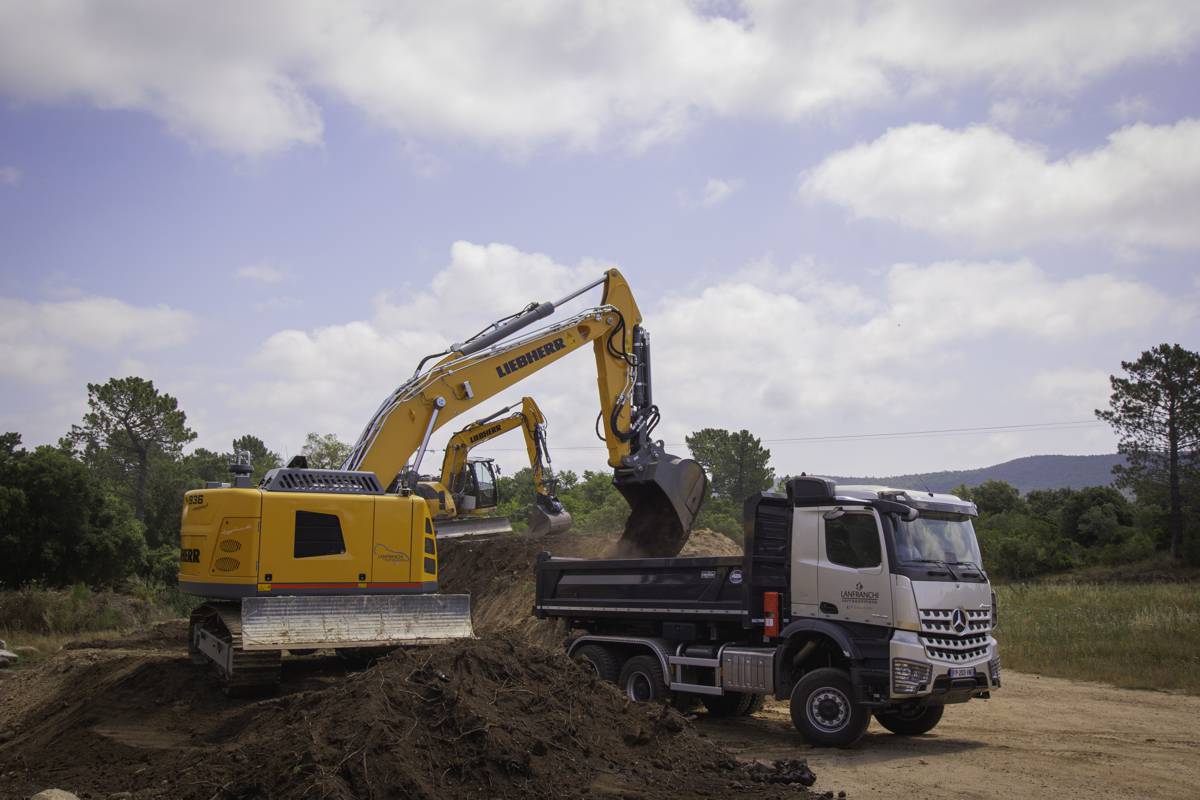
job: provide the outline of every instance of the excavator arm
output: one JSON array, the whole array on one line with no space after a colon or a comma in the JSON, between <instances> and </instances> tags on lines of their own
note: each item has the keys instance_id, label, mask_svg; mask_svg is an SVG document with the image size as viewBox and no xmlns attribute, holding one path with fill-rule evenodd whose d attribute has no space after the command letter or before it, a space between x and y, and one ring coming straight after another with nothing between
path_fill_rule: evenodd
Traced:
<instances>
[{"instance_id":1,"label":"excavator arm","mask_svg":"<svg viewBox=\"0 0 1200 800\"><path fill-rule=\"evenodd\" d=\"M615 484L632 507L618 550L623 555L674 556L684 544L703 497L707 479L697 462L669 455L650 436L660 416L651 396L649 335L640 325L642 318L629 285L617 269L610 269L598 280L555 302L534 303L442 352L423 359L413 376L388 396L363 431L341 469L374 472L382 483L396 488L413 488L432 434L454 418L584 346L592 343L596 366L600 409L598 430L606 446ZM600 305L563 320L529 331L525 330L551 315L558 308L596 286L604 287Z\"/></svg>"},{"instance_id":2,"label":"excavator arm","mask_svg":"<svg viewBox=\"0 0 1200 800\"><path fill-rule=\"evenodd\" d=\"M489 416L473 422L451 436L447 445L441 472L441 485L457 496L465 488L462 484L466 480L470 451L517 428L522 431L527 449L536 498L528 523L528 535L538 537L566 530L571 526L571 517L557 497L557 483L553 473L546 438L547 420L532 397L522 397L519 411L503 416L518 406L510 405Z\"/></svg>"}]
</instances>

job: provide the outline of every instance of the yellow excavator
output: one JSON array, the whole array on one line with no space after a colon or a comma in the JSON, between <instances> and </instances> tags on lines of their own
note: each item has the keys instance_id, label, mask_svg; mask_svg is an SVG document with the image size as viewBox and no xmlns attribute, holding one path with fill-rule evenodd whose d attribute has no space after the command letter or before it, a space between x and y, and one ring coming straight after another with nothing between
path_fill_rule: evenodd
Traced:
<instances>
[{"instance_id":1,"label":"yellow excavator","mask_svg":"<svg viewBox=\"0 0 1200 800\"><path fill-rule=\"evenodd\" d=\"M650 436L660 418L651 393L650 340L631 290L621 273L613 268L596 281L554 302L533 303L440 352L422 358L412 376L395 389L376 410L339 470L311 469L296 463L269 471L257 486L251 484L249 464L232 464L233 483L186 492L183 504L179 577L180 590L206 599L191 613L188 650L194 661L213 665L229 694L257 692L277 686L282 652L328 648L348 650L434 643L472 636L469 596L438 593L438 554L432 510L417 492L421 464L433 432L463 413L591 342L595 360L600 409L597 428L606 446L614 483L632 509L616 551L617 555L672 556L684 545L707 486L703 470L695 461L670 455ZM560 307L596 287L602 287L601 304L562 320L533 327Z\"/></svg>"},{"instance_id":2,"label":"yellow excavator","mask_svg":"<svg viewBox=\"0 0 1200 800\"><path fill-rule=\"evenodd\" d=\"M432 506L436 538L478 538L513 532L511 522L505 517L490 516L486 513L499 504L497 472L493 459L470 458L473 449L519 427L523 431L535 492L535 501L528 520L527 536L539 537L568 530L573 520L557 496L557 481L553 472L547 441L548 422L533 398L525 396L512 415L504 416L517 407L516 403L473 422L452 435L447 445L439 480L422 480L415 491Z\"/></svg>"}]
</instances>

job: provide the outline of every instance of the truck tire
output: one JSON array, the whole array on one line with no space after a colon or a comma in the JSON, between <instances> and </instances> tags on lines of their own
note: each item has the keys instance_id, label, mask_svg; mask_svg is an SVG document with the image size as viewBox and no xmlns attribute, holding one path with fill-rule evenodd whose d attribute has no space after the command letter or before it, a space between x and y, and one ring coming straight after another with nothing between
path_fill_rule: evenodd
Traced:
<instances>
[{"instance_id":1,"label":"truck tire","mask_svg":"<svg viewBox=\"0 0 1200 800\"><path fill-rule=\"evenodd\" d=\"M742 716L752 716L763 708L765 701L765 695L757 694L754 695L750 695L750 701L746 708L741 713Z\"/></svg>"},{"instance_id":2,"label":"truck tire","mask_svg":"<svg viewBox=\"0 0 1200 800\"><path fill-rule=\"evenodd\" d=\"M944 712L944 706L939 705L877 712L874 717L883 727L894 734L905 736L917 736L930 732L940 721Z\"/></svg>"},{"instance_id":3,"label":"truck tire","mask_svg":"<svg viewBox=\"0 0 1200 800\"><path fill-rule=\"evenodd\" d=\"M603 681L617 683L620 672L620 664L618 658L610 649L598 644L588 644L580 647L572 654L572 658L586 669L592 672Z\"/></svg>"},{"instance_id":4,"label":"truck tire","mask_svg":"<svg viewBox=\"0 0 1200 800\"><path fill-rule=\"evenodd\" d=\"M621 670L618 684L629 699L638 702L662 703L669 700L669 691L664 679L660 663L656 656L642 655L629 659Z\"/></svg>"},{"instance_id":5,"label":"truck tire","mask_svg":"<svg viewBox=\"0 0 1200 800\"><path fill-rule=\"evenodd\" d=\"M866 708L853 700L854 695L849 677L844 671L834 668L820 668L805 674L794 687L790 699L790 711L794 726L811 745L821 747L849 747L860 740L868 728L871 716Z\"/></svg>"},{"instance_id":6,"label":"truck tire","mask_svg":"<svg viewBox=\"0 0 1200 800\"><path fill-rule=\"evenodd\" d=\"M710 717L733 717L746 715L750 708L756 695L747 694L740 692L727 691L724 695L704 695L702 701Z\"/></svg>"}]
</instances>

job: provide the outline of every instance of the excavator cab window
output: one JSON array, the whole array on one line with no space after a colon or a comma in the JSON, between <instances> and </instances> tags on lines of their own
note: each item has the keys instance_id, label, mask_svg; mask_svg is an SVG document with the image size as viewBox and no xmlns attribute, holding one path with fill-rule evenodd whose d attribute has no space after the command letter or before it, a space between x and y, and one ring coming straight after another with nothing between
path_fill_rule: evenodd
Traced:
<instances>
[{"instance_id":1,"label":"excavator cab window","mask_svg":"<svg viewBox=\"0 0 1200 800\"><path fill-rule=\"evenodd\" d=\"M473 475L473 486L477 509L496 507L499 501L495 465L489 458L488 460L471 461L469 467Z\"/></svg>"}]
</instances>

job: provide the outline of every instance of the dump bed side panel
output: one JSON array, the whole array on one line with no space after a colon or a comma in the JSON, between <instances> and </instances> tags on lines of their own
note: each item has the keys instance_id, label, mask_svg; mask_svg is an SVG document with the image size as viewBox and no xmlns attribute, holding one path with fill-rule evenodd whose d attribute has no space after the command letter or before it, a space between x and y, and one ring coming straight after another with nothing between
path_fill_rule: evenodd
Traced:
<instances>
[{"instance_id":1,"label":"dump bed side panel","mask_svg":"<svg viewBox=\"0 0 1200 800\"><path fill-rule=\"evenodd\" d=\"M726 621L739 620L743 615L743 559L739 557L716 557L598 560L543 557L537 564L536 613L540 616L562 616L576 618L642 618Z\"/></svg>"}]
</instances>

